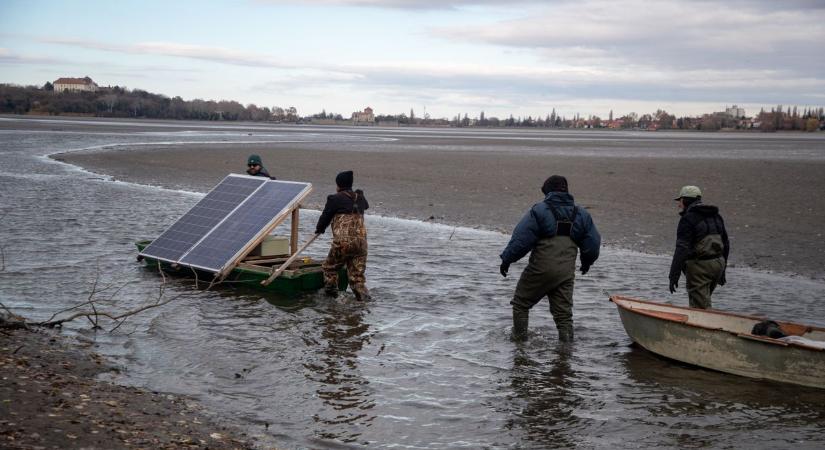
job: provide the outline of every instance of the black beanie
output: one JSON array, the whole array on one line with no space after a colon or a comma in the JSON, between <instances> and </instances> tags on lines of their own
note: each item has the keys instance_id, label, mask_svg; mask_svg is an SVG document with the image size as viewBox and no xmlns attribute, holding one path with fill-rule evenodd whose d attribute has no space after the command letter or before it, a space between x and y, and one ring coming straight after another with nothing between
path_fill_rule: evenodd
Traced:
<instances>
[{"instance_id":1,"label":"black beanie","mask_svg":"<svg viewBox=\"0 0 825 450\"><path fill-rule=\"evenodd\" d=\"M339 173L336 177L336 184L339 188L346 189L351 189L353 184L353 171L346 171Z\"/></svg>"},{"instance_id":2,"label":"black beanie","mask_svg":"<svg viewBox=\"0 0 825 450\"><path fill-rule=\"evenodd\" d=\"M568 184L566 178L562 176L558 175L553 175L548 178L544 183L541 189L542 192L545 196L551 192L568 192Z\"/></svg>"}]
</instances>

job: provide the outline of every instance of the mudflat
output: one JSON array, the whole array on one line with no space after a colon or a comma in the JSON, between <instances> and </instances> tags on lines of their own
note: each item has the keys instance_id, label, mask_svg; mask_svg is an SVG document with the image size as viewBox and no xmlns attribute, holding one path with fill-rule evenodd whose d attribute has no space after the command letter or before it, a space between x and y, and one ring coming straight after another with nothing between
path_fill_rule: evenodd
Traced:
<instances>
[{"instance_id":1,"label":"mudflat","mask_svg":"<svg viewBox=\"0 0 825 450\"><path fill-rule=\"evenodd\" d=\"M0 447L7 449L104 449L153 448L176 449L204 448L215 449L254 449L254 443L241 431L221 425L217 419L197 403L186 398L121 386L98 380L96 375L114 370L104 359L75 341L46 331L3 328L7 323L0 318L0 396Z\"/></svg>"},{"instance_id":2,"label":"mudflat","mask_svg":"<svg viewBox=\"0 0 825 450\"><path fill-rule=\"evenodd\" d=\"M703 188L705 203L717 205L726 222L732 245L731 266L746 266L819 278L825 276L825 195L825 157L789 158L770 154L775 145L781 153L798 144L810 147L813 154L825 153L825 139L794 134L770 137L767 144L752 134L739 146L745 149L730 158L714 155L714 144L723 152L731 145L727 137L706 140L700 132L684 142L685 150L657 152L656 133L615 140L581 130L571 139L554 139L552 135L513 131L505 135L468 131L452 134L448 131L388 134L392 139L358 142L335 142L334 138L321 142L227 143L125 146L116 150L59 154L56 158L122 180L205 192L230 172L244 173L246 155L257 152L272 175L280 179L310 181L315 188L306 207L320 209L326 196L335 191L334 176L341 170L355 170L355 188L363 188L371 206L369 213L510 232L530 206L543 198L539 187L550 174L566 175L573 197L590 212L606 244L650 253L671 254L679 215L673 199L681 186L692 183ZM322 128L285 127L290 133L323 132ZM761 145L768 150L748 155L747 146ZM635 150L600 152L599 147ZM370 131L373 136L382 136L382 130ZM666 284L667 268L663 267L662 278ZM338 128L327 133L348 133ZM250 129L250 137L260 130Z\"/></svg>"}]
</instances>

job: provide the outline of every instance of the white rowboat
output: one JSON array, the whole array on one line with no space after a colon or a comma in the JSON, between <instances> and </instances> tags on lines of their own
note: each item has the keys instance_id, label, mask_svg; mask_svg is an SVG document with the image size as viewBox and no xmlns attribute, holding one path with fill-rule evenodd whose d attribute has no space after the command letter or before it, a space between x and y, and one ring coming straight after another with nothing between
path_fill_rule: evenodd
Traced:
<instances>
[{"instance_id":1,"label":"white rowboat","mask_svg":"<svg viewBox=\"0 0 825 450\"><path fill-rule=\"evenodd\" d=\"M634 342L653 353L682 362L731 374L819 388L825 388L825 350L812 341L825 341L825 329L796 323L776 321L785 335L803 337L802 343L751 334L753 326L766 319L712 310L706 310L682 307L619 296L611 296L610 300L616 304L625 330Z\"/></svg>"}]
</instances>

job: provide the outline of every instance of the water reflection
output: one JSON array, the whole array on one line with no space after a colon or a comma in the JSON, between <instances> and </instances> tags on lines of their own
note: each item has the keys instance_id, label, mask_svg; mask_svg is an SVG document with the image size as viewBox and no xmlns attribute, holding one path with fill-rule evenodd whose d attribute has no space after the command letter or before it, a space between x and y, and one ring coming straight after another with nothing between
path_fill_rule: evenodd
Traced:
<instances>
[{"instance_id":1,"label":"water reflection","mask_svg":"<svg viewBox=\"0 0 825 450\"><path fill-rule=\"evenodd\" d=\"M544 361L535 359L524 346L518 347L513 356L513 366L510 376L510 386L515 394L513 415L506 425L507 429L520 428L524 431L524 438L536 447L573 447L579 442L574 431L583 422L576 413L583 403L581 396L575 391L575 380L577 376L571 364L572 346L560 344L554 349L548 350L548 359Z\"/></svg>"},{"instance_id":2,"label":"water reflection","mask_svg":"<svg viewBox=\"0 0 825 450\"><path fill-rule=\"evenodd\" d=\"M781 445L821 439L822 425L825 421L825 391L786 384L758 380L707 370L659 357L639 347L634 347L620 358L634 386L617 400L627 408L641 414L637 423L666 428L663 435L680 445L713 447L718 444L728 428L750 433L755 442L772 443Z\"/></svg>"},{"instance_id":3,"label":"water reflection","mask_svg":"<svg viewBox=\"0 0 825 450\"><path fill-rule=\"evenodd\" d=\"M313 420L318 426L314 432L319 439L367 445L369 442L358 442L362 434L364 426L368 426L376 418L370 411L375 405L369 383L360 372L358 364L358 355L364 346L369 343L371 335L369 324L364 322L364 316L369 313L366 305L353 300L331 301L316 323L320 330L319 342L314 342L309 350L311 354L303 364L306 378L317 385L316 395L324 405L313 416Z\"/></svg>"}]
</instances>

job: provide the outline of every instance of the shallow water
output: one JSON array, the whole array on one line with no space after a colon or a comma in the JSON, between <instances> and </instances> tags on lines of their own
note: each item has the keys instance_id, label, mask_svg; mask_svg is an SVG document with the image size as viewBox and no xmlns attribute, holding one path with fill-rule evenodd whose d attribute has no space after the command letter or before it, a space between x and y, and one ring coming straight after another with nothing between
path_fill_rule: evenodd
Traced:
<instances>
[{"instance_id":1,"label":"shallow water","mask_svg":"<svg viewBox=\"0 0 825 450\"><path fill-rule=\"evenodd\" d=\"M375 300L364 306L354 303L350 293L337 302L313 293L293 302L227 286L195 291L192 280L170 279L166 296L184 295L170 304L135 316L114 333L91 333L83 322L70 323L64 332L95 341L97 349L125 368L119 382L196 397L226 421L245 427L263 443L284 448L390 447L394 448L569 447L740 447L751 443L767 447L821 448L825 441L825 391L757 381L684 366L632 347L606 294L615 293L686 304L685 292L672 296L666 292L668 257L606 249L588 276L578 277L575 298L576 342L569 348L559 348L546 302L539 303L531 315L531 340L521 347L509 341L510 299L523 263L515 264L507 280L498 276L498 256L508 235L369 215L370 253L367 277ZM261 137L232 132L109 132L103 127L97 132L0 131L0 240L5 268L0 274L0 300L18 313L40 320L61 309L86 300L96 277L104 305L111 295L119 306L132 307L155 300L161 278L135 261L134 241L155 236L201 198L198 194L116 182L43 157L55 152L116 144L127 147L152 143L276 140L356 141L376 138L360 131L272 131ZM720 308L825 326L824 283L804 278L735 268L713 301ZM310 234L318 212L302 210L302 237ZM308 252L320 258L329 244L327 235Z\"/></svg>"}]
</instances>

